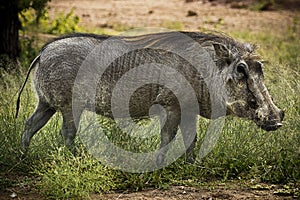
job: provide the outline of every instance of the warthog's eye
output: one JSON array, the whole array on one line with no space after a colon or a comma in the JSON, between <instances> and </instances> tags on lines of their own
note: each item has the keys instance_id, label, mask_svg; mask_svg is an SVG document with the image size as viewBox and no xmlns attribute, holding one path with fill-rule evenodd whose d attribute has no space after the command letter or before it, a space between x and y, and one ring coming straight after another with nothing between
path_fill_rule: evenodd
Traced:
<instances>
[{"instance_id":1,"label":"warthog's eye","mask_svg":"<svg viewBox=\"0 0 300 200\"><path fill-rule=\"evenodd\" d=\"M247 78L248 75L246 71L247 67L246 64L242 63L239 63L236 68L237 76L237 78L241 79L242 78Z\"/></svg>"}]
</instances>

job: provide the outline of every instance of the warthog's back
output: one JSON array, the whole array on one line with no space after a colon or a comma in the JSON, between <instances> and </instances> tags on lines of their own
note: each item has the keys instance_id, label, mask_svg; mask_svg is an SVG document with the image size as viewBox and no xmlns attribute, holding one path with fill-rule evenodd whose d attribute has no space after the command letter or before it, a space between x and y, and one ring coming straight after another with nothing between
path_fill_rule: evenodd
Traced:
<instances>
[{"instance_id":1,"label":"warthog's back","mask_svg":"<svg viewBox=\"0 0 300 200\"><path fill-rule=\"evenodd\" d=\"M111 116L111 101L112 93L117 82L130 70L147 64L151 64L151 67L134 72L138 75L126 79L128 85L136 84L139 80L141 87L136 90L131 96L129 109L132 117L141 117L148 116L149 109L154 103L165 104L174 104L178 103L174 94L165 86L161 79L179 79L173 73L164 71L163 66L172 67L175 72L179 72L184 78L189 81L193 88L199 92L197 95L203 105L201 109L203 116L208 116L210 111L209 104L209 95L203 80L200 75L193 66L180 56L162 49L150 48L168 37L174 42L178 42L171 33L161 33L157 34L147 35L132 37L118 37L114 38L119 42L129 45L137 45L139 48L126 53L112 61L108 66L103 66L101 59L96 59L96 68L106 68L102 75L92 71L93 76L99 76L97 90L95 99L83 100L87 102L95 100L95 110L102 115ZM86 60L92 56L96 57L101 54L97 49L103 41L110 43L109 38L104 36L84 35L72 36L56 40L45 45L41 53L40 64L36 72L35 85L39 96L55 108L60 110L66 107L71 107L74 83L80 67L82 71L91 67ZM130 92L130 88L123 88L122 93ZM115 53L108 50L105 54L110 55ZM122 112L123 106L114 108ZM148 80L152 84L143 84ZM79 90L82 95L86 92ZM156 80L151 80L154 76ZM188 100L188 95L184 94ZM83 98L89 98L88 95Z\"/></svg>"}]
</instances>

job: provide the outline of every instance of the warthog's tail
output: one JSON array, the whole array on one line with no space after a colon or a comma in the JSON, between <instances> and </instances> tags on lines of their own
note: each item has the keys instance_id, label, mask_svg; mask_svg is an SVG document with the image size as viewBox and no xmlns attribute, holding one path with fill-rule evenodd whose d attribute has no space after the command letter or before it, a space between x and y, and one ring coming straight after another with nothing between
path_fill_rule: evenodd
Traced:
<instances>
[{"instance_id":1,"label":"warthog's tail","mask_svg":"<svg viewBox=\"0 0 300 200\"><path fill-rule=\"evenodd\" d=\"M25 81L24 81L22 86L19 91L17 100L16 105L16 113L15 117L17 118L19 110L20 104L20 102L21 94L26 84L26 82L27 82L31 71L39 60L40 59L40 55L38 55L33 61L32 63L31 63L26 76Z\"/></svg>"}]
</instances>

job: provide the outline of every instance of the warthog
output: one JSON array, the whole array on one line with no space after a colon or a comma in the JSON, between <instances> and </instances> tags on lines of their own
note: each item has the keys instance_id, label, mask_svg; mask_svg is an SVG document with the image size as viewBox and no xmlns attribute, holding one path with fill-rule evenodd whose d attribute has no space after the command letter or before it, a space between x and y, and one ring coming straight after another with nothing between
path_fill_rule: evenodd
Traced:
<instances>
[{"instance_id":1,"label":"warthog","mask_svg":"<svg viewBox=\"0 0 300 200\"><path fill-rule=\"evenodd\" d=\"M240 43L229 37L221 34L190 32L166 32L139 36L117 36L112 39L108 36L87 34L75 34L56 39L46 44L30 66L26 81L33 66L38 65L35 74L34 82L38 98L38 104L32 116L27 120L21 141L21 149L23 153L27 152L31 139L35 133L42 128L56 111L62 112L63 121L61 132L65 139L66 146L72 148L82 110L91 110L101 115L112 118L114 117L112 110L118 110L123 113L122 106L115 108L112 102L113 90L119 80L128 72L136 67L150 63L156 63L155 70L144 70L143 73L137 74L136 81L140 81L150 76L155 77L164 71L159 71L162 65L169 66L184 77L190 85L193 91L182 90L178 93L171 91L176 87L165 86L163 82L146 83L135 89L130 98L128 106L130 117L138 119L149 116L149 110L153 105L158 104L163 107L167 117L161 128L161 149L174 139L181 121L181 116L185 116L188 120L180 128L184 130L183 138L186 145L186 158L188 162L193 162L195 158L194 150L196 139L196 134L188 135L189 131L196 130L196 121L198 115L208 118L217 118L221 116L233 114L239 117L246 118L254 121L258 126L267 131L272 131L281 127L284 116L284 112L275 105L263 81L264 77L262 69L262 64L255 52L255 46L245 43ZM198 54L189 48L194 45L202 47L200 57L191 57L201 67L200 71L183 56L190 54ZM219 100L221 106L213 111L212 92L218 94L224 93ZM76 79L80 71L86 69L93 78L82 79L75 85ZM197 105L191 108L189 100L190 93L195 93ZM156 163L161 164L164 160L167 149L157 156ZM88 93L89 84L97 83L93 90L96 90L94 96ZM96 59L99 53L104 58L116 58L104 64L101 59ZM176 78L170 73L163 78L171 80ZM94 51L98 46L105 43L105 49ZM173 50L179 48L184 53L180 55ZM218 88L222 86L220 91L214 91L208 88ZM131 46L135 46L129 51L123 50ZM79 103L74 112L74 106L75 102ZM180 102L178 98L179 94L184 100ZM222 105L226 109L221 113ZM25 85L25 81L19 95L20 95ZM128 89L124 85L123 92ZM122 113L117 117L123 117ZM122 94L118 98L122 98Z\"/></svg>"}]
</instances>

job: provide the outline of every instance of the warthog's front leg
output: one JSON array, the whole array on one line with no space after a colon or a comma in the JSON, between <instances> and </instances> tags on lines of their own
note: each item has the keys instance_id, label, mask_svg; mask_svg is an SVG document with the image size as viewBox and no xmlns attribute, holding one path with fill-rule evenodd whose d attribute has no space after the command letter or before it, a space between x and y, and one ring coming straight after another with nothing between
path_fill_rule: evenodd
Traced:
<instances>
[{"instance_id":1,"label":"warthog's front leg","mask_svg":"<svg viewBox=\"0 0 300 200\"><path fill-rule=\"evenodd\" d=\"M63 122L61 130L61 133L65 140L65 143L68 149L74 154L76 154L76 148L74 142L76 136L77 128L75 127L78 127L79 119L74 120L72 111L70 110L66 111L62 111L63 118Z\"/></svg>"},{"instance_id":2,"label":"warthog's front leg","mask_svg":"<svg viewBox=\"0 0 300 200\"><path fill-rule=\"evenodd\" d=\"M157 166L160 168L165 160L166 155L169 148L168 144L174 139L178 130L178 128L180 121L180 112L176 112L176 110L168 109L166 109L166 116L161 116L160 117L160 122L161 126L164 126L161 129L161 140L160 149L157 155L156 154L156 159L155 161Z\"/></svg>"},{"instance_id":3,"label":"warthog's front leg","mask_svg":"<svg viewBox=\"0 0 300 200\"><path fill-rule=\"evenodd\" d=\"M194 149L196 145L197 137L197 117L196 115L192 115L192 116L183 117L180 126L181 124L180 128L182 133L185 146L186 150L186 162L192 164L195 162L196 156Z\"/></svg>"}]
</instances>

